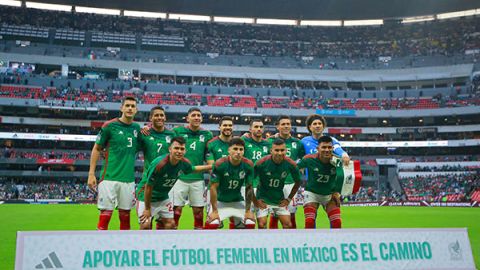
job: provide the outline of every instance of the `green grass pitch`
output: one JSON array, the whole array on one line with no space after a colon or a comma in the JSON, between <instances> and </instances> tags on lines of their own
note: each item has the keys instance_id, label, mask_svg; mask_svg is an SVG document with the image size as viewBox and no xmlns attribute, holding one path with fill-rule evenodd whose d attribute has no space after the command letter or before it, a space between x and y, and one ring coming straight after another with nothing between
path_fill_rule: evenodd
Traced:
<instances>
[{"instance_id":1,"label":"green grass pitch","mask_svg":"<svg viewBox=\"0 0 480 270\"><path fill-rule=\"evenodd\" d=\"M342 207L342 220L344 228L426 228L467 227L477 268L480 268L480 208L441 208L419 207ZM14 205L2 204L0 208L0 216L2 220L0 224L0 269L14 269L16 238L16 231L66 230L94 230L98 219L98 212L94 205ZM180 229L189 229L193 227L193 219L190 208L185 208L180 224ZM324 213L320 213L317 222L317 228L328 228L327 218ZM303 209L299 208L297 215L297 223L299 228L304 228ZM115 229L119 227L118 218L115 212L110 227ZM136 222L136 214L132 213L132 229L138 229Z\"/></svg>"}]
</instances>

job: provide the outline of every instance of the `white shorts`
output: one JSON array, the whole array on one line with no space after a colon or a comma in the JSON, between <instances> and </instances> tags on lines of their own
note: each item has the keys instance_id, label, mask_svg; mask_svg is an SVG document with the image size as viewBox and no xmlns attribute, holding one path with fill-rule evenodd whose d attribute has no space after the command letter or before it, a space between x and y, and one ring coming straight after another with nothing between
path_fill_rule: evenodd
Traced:
<instances>
[{"instance_id":1,"label":"white shorts","mask_svg":"<svg viewBox=\"0 0 480 270\"><path fill-rule=\"evenodd\" d=\"M326 206L329 201L331 200L332 196L333 195L321 195L308 191L304 191L304 205L308 203L318 203L323 206Z\"/></svg>"},{"instance_id":2,"label":"white shorts","mask_svg":"<svg viewBox=\"0 0 480 270\"><path fill-rule=\"evenodd\" d=\"M284 198L288 198L292 189L293 189L294 184L293 183L291 184L285 184L283 189L284 197ZM296 193L293 200L289 203L288 208L289 213L296 213L297 209L297 204L295 199L296 197Z\"/></svg>"},{"instance_id":3,"label":"white shorts","mask_svg":"<svg viewBox=\"0 0 480 270\"><path fill-rule=\"evenodd\" d=\"M288 207L282 207L271 205L267 205L267 208L263 209L258 208L257 210L256 208L256 214L257 218L267 217L269 215L268 214L272 213L276 215L277 216L290 216L290 211L289 213Z\"/></svg>"},{"instance_id":4,"label":"white shorts","mask_svg":"<svg viewBox=\"0 0 480 270\"><path fill-rule=\"evenodd\" d=\"M161 218L165 218L170 219L174 217L173 208L173 203L170 198L165 200L156 202L151 202L151 214L153 218L153 219L158 220ZM145 203L142 201L137 201L136 209L137 211L138 218L140 224L140 216L143 215L143 211L145 210Z\"/></svg>"},{"instance_id":5,"label":"white shorts","mask_svg":"<svg viewBox=\"0 0 480 270\"><path fill-rule=\"evenodd\" d=\"M173 192L173 200L174 206L184 206L188 200L190 205L193 207L205 207L205 200L204 196L205 192L205 184L203 180L192 182L185 182L179 179L172 188Z\"/></svg>"},{"instance_id":6,"label":"white shorts","mask_svg":"<svg viewBox=\"0 0 480 270\"><path fill-rule=\"evenodd\" d=\"M220 222L231 217L236 217L242 220L242 223L245 218L245 201L233 202L222 202L218 201L217 204L218 213L220 221ZM210 214L212 210L210 208Z\"/></svg>"},{"instance_id":7,"label":"white shorts","mask_svg":"<svg viewBox=\"0 0 480 270\"><path fill-rule=\"evenodd\" d=\"M130 210L135 204L135 183L133 182L128 183L116 181L108 180L104 180L99 183L98 188L98 192L97 205L98 209L103 210L113 210L116 208L124 210Z\"/></svg>"}]
</instances>

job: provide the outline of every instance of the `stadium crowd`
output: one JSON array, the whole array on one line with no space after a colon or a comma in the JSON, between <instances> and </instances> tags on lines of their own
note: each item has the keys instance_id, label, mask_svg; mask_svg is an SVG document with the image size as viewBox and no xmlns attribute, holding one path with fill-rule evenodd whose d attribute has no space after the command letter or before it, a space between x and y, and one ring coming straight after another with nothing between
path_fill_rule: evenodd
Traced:
<instances>
[{"instance_id":1,"label":"stadium crowd","mask_svg":"<svg viewBox=\"0 0 480 270\"><path fill-rule=\"evenodd\" d=\"M425 176L420 176L400 178L400 182L408 200L413 201L425 200L428 201L470 201L470 196L480 185L480 178L477 171L472 173L458 174L433 175Z\"/></svg>"},{"instance_id":2,"label":"stadium crowd","mask_svg":"<svg viewBox=\"0 0 480 270\"><path fill-rule=\"evenodd\" d=\"M377 61L379 57L411 57L410 67L415 65L415 56L441 56L464 55L466 51L480 48L479 23L478 17L464 18L453 20L428 22L420 24L404 25L394 21L381 26L353 27L308 27L286 26L254 26L246 24L190 23L172 20L150 19L121 16L108 16L69 12L59 12L22 8L0 7L0 22L4 24L17 25L31 25L36 27L65 28L87 31L96 31L127 34L164 35L182 37L185 41L185 51L197 54L210 54L256 56L264 57L264 63L268 65L267 57L290 57L308 65L311 57L326 57L344 59L348 62L365 61L366 66ZM333 60L322 64L316 68L336 69L339 65Z\"/></svg>"},{"instance_id":3,"label":"stadium crowd","mask_svg":"<svg viewBox=\"0 0 480 270\"><path fill-rule=\"evenodd\" d=\"M39 27L51 27L66 26L73 29L131 33L156 34L163 34L183 36L191 42L191 50L200 53L216 52L236 55L249 54L275 56L294 55L320 55L324 54L334 56L359 56L368 58L379 55L395 55L450 54L472 48L478 48L478 37L468 35L480 31L477 18L455 20L455 21L438 22L407 26L391 24L380 27L369 27L337 28L313 27L269 26L254 27L249 25L237 25L210 23L187 23L171 20L155 20L117 16L107 16L88 14L83 14L1 7L2 23L17 24L29 24ZM253 40L262 40L275 41L270 43L256 42ZM330 47L324 47L323 43L335 43ZM387 44L381 46L380 41Z\"/></svg>"},{"instance_id":4,"label":"stadium crowd","mask_svg":"<svg viewBox=\"0 0 480 270\"><path fill-rule=\"evenodd\" d=\"M0 200L32 200L36 201L41 200L64 200L68 201L89 200L94 200L94 194L86 186L84 180L76 179L69 181L62 180L56 181L41 180L27 181L24 179L6 179L4 176L1 182L0 180Z\"/></svg>"}]
</instances>

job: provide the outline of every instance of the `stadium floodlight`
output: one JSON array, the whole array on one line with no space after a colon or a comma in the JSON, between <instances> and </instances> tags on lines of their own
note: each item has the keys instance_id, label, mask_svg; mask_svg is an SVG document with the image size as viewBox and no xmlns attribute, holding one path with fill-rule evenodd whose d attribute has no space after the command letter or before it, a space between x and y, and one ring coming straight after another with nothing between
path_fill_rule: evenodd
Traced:
<instances>
[{"instance_id":1,"label":"stadium floodlight","mask_svg":"<svg viewBox=\"0 0 480 270\"><path fill-rule=\"evenodd\" d=\"M2 0L1 2L0 0L0 5L8 6L21 7L22 4L21 1L6 0Z\"/></svg>"},{"instance_id":2,"label":"stadium floodlight","mask_svg":"<svg viewBox=\"0 0 480 270\"><path fill-rule=\"evenodd\" d=\"M278 19L272 19L258 18L257 20L257 24L276 25L296 25L297 23L297 21L296 20Z\"/></svg>"},{"instance_id":3,"label":"stadium floodlight","mask_svg":"<svg viewBox=\"0 0 480 270\"><path fill-rule=\"evenodd\" d=\"M344 22L344 26L364 26L379 25L383 25L383 20L379 19L375 19L377 20L345 20Z\"/></svg>"},{"instance_id":4,"label":"stadium floodlight","mask_svg":"<svg viewBox=\"0 0 480 270\"><path fill-rule=\"evenodd\" d=\"M167 14L165 13L152 12L134 11L128 10L124 10L124 16L138 17L153 18L160 18L165 19L167 18Z\"/></svg>"},{"instance_id":5,"label":"stadium floodlight","mask_svg":"<svg viewBox=\"0 0 480 270\"><path fill-rule=\"evenodd\" d=\"M204 21L208 22L210 21L210 17L209 16L197 15L179 14L170 13L169 15L169 19L177 20L194 21Z\"/></svg>"},{"instance_id":6,"label":"stadium floodlight","mask_svg":"<svg viewBox=\"0 0 480 270\"><path fill-rule=\"evenodd\" d=\"M300 23L300 25L305 26L341 26L343 21L339 20L301 20Z\"/></svg>"},{"instance_id":7,"label":"stadium floodlight","mask_svg":"<svg viewBox=\"0 0 480 270\"><path fill-rule=\"evenodd\" d=\"M34 2L26 2L26 7L29 8L33 8L38 9L47 10L64 11L69 12L72 10L72 6L66 5L54 4L50 4Z\"/></svg>"},{"instance_id":8,"label":"stadium floodlight","mask_svg":"<svg viewBox=\"0 0 480 270\"><path fill-rule=\"evenodd\" d=\"M75 11L79 13L91 13L105 15L120 15L120 10L116 9L95 8L90 7L76 6L75 6Z\"/></svg>"},{"instance_id":9,"label":"stadium floodlight","mask_svg":"<svg viewBox=\"0 0 480 270\"><path fill-rule=\"evenodd\" d=\"M254 19L252 18L232 17L214 17L214 22L229 23L245 23L252 24L254 21Z\"/></svg>"},{"instance_id":10,"label":"stadium floodlight","mask_svg":"<svg viewBox=\"0 0 480 270\"><path fill-rule=\"evenodd\" d=\"M423 16L407 17L402 20L401 23L405 24L410 23L422 22L427 21L431 21L435 19L436 18L432 15L428 15L430 16Z\"/></svg>"},{"instance_id":11,"label":"stadium floodlight","mask_svg":"<svg viewBox=\"0 0 480 270\"><path fill-rule=\"evenodd\" d=\"M466 10L462 11L445 13L437 14L437 19L446 19L460 17L471 16L480 14L480 9L472 9L470 10Z\"/></svg>"}]
</instances>

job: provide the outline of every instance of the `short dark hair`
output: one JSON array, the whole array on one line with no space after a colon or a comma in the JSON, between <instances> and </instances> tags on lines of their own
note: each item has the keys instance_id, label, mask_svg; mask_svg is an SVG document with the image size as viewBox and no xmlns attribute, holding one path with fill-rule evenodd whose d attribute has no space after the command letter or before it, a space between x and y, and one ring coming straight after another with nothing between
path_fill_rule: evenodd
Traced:
<instances>
[{"instance_id":1,"label":"short dark hair","mask_svg":"<svg viewBox=\"0 0 480 270\"><path fill-rule=\"evenodd\" d=\"M187 115L188 115L193 112L197 111L201 113L202 113L200 109L201 108L196 107L192 107L188 110Z\"/></svg>"},{"instance_id":2,"label":"short dark hair","mask_svg":"<svg viewBox=\"0 0 480 270\"><path fill-rule=\"evenodd\" d=\"M150 110L149 117L152 117L155 110L160 110L164 112L165 112L165 109L161 106L155 106Z\"/></svg>"},{"instance_id":3,"label":"short dark hair","mask_svg":"<svg viewBox=\"0 0 480 270\"><path fill-rule=\"evenodd\" d=\"M240 145L244 147L245 147L245 142L239 137L236 137L232 138L229 142L229 147L233 146L234 145Z\"/></svg>"},{"instance_id":4,"label":"short dark hair","mask_svg":"<svg viewBox=\"0 0 480 270\"><path fill-rule=\"evenodd\" d=\"M125 96L122 100L121 104L124 105L125 101L129 100L131 101L135 101L133 102L137 103L137 99L135 97L131 96Z\"/></svg>"},{"instance_id":5,"label":"short dark hair","mask_svg":"<svg viewBox=\"0 0 480 270\"><path fill-rule=\"evenodd\" d=\"M331 137L329 136L324 136L326 135L322 136L318 139L318 142L319 144L323 142L324 143L333 143L333 141Z\"/></svg>"},{"instance_id":6,"label":"short dark hair","mask_svg":"<svg viewBox=\"0 0 480 270\"><path fill-rule=\"evenodd\" d=\"M173 144L173 142L176 142L182 145L185 145L186 143L185 138L181 136L175 136L177 137L173 137L171 140L171 144Z\"/></svg>"},{"instance_id":7,"label":"short dark hair","mask_svg":"<svg viewBox=\"0 0 480 270\"><path fill-rule=\"evenodd\" d=\"M289 116L285 115L280 115L277 119L275 125L279 125L281 120L287 119L290 120L291 123L291 118Z\"/></svg>"},{"instance_id":8,"label":"short dark hair","mask_svg":"<svg viewBox=\"0 0 480 270\"><path fill-rule=\"evenodd\" d=\"M279 138L278 138L274 140L272 144L275 145L281 145L285 144L285 141L283 139Z\"/></svg>"},{"instance_id":9,"label":"short dark hair","mask_svg":"<svg viewBox=\"0 0 480 270\"><path fill-rule=\"evenodd\" d=\"M258 118L255 118L251 120L249 124L250 127L252 127L253 123L256 122L261 122L263 125L263 120Z\"/></svg>"},{"instance_id":10,"label":"short dark hair","mask_svg":"<svg viewBox=\"0 0 480 270\"><path fill-rule=\"evenodd\" d=\"M322 123L324 128L326 128L326 121L324 117L318 114L312 114L308 116L306 120L306 127L309 132L311 132L310 128L308 127L316 120L320 120Z\"/></svg>"},{"instance_id":11,"label":"short dark hair","mask_svg":"<svg viewBox=\"0 0 480 270\"><path fill-rule=\"evenodd\" d=\"M224 116L222 117L221 118L219 122L219 126L221 126L223 122L224 121L232 121L233 124L233 118L229 116Z\"/></svg>"}]
</instances>

